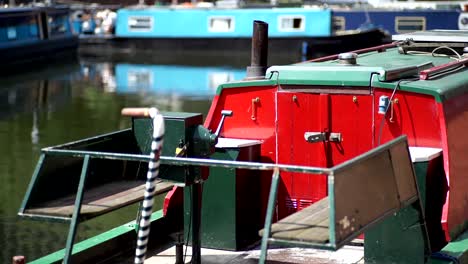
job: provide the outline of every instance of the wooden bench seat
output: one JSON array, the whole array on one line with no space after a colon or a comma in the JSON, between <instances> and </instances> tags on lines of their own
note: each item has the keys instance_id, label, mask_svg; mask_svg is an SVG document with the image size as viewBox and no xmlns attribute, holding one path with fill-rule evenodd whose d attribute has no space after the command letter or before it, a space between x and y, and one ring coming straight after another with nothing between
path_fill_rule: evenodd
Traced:
<instances>
[{"instance_id":1,"label":"wooden bench seat","mask_svg":"<svg viewBox=\"0 0 468 264\"><path fill-rule=\"evenodd\" d=\"M88 219L120 208L143 200L145 188L145 181L119 181L115 182L112 182L89 189L85 189L79 219ZM72 218L76 194L73 195L69 195L56 200L49 201L27 209L24 213L30 215L53 216ZM172 182L158 181L156 184L156 194L160 194L171 190L174 185Z\"/></svg>"},{"instance_id":2,"label":"wooden bench seat","mask_svg":"<svg viewBox=\"0 0 468 264\"><path fill-rule=\"evenodd\" d=\"M304 242L325 244L329 242L329 201L327 196L319 201L311 205L306 208L287 217L272 225L271 230L271 238L282 240L292 240ZM263 236L263 230L261 230L259 235Z\"/></svg>"},{"instance_id":3,"label":"wooden bench seat","mask_svg":"<svg viewBox=\"0 0 468 264\"><path fill-rule=\"evenodd\" d=\"M280 178L279 170L275 170L273 174L262 241L259 263L265 263L267 259L268 242L291 246L308 247L317 247L325 249L336 250L345 245L371 227L375 226L385 219L392 219L391 229L379 225L379 233L372 243L376 245L382 241L386 241L375 247L380 250L401 248L404 252L408 248L406 244L389 246L388 232L407 232L407 226L415 226L413 235L417 233L421 247L416 257L423 257L428 250L427 233L424 222L423 211L419 198L416 179L410 158L406 136L402 136L376 147L356 157L334 166L326 171L328 179L328 197L321 200L304 209L289 216L272 225L271 223L276 206L276 200ZM396 217L396 213L400 213L404 207L404 217ZM318 169L314 168L313 174L324 174ZM401 224L404 218L405 225Z\"/></svg>"}]
</instances>

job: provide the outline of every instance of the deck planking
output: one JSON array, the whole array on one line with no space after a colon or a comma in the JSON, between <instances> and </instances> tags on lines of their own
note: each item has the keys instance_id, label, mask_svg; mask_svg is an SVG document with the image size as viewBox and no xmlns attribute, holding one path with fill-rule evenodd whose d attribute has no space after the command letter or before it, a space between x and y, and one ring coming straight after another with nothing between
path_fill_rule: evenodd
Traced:
<instances>
[{"instance_id":1,"label":"deck planking","mask_svg":"<svg viewBox=\"0 0 468 264\"><path fill-rule=\"evenodd\" d=\"M120 208L143 200L145 189L145 181L116 181L88 189L85 188L83 200L80 214L80 218L88 219ZM46 202L25 210L25 214L36 215L51 216L68 217L72 217L76 194L72 194L58 199ZM159 180L156 184L156 195L166 192L172 189L174 183Z\"/></svg>"},{"instance_id":2,"label":"deck planking","mask_svg":"<svg viewBox=\"0 0 468 264\"><path fill-rule=\"evenodd\" d=\"M271 230L271 238L276 239L292 241L296 241L325 244L329 242L329 199L326 197L304 209L293 214L272 225ZM263 236L263 230L259 232Z\"/></svg>"}]
</instances>

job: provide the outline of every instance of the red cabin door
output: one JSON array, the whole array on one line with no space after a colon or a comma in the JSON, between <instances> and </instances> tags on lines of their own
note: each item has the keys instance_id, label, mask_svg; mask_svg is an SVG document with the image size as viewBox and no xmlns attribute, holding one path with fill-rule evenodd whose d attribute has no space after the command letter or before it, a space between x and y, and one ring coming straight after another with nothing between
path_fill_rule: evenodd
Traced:
<instances>
[{"instance_id":1,"label":"red cabin door","mask_svg":"<svg viewBox=\"0 0 468 264\"><path fill-rule=\"evenodd\" d=\"M277 92L277 159L278 163L310 166L331 167L371 149L373 136L372 117L372 96L368 94L357 95L347 94L326 94L298 92L281 91ZM327 180L326 176L297 173L281 172L282 181L278 194L278 216L282 218L311 204L327 196Z\"/></svg>"}]
</instances>

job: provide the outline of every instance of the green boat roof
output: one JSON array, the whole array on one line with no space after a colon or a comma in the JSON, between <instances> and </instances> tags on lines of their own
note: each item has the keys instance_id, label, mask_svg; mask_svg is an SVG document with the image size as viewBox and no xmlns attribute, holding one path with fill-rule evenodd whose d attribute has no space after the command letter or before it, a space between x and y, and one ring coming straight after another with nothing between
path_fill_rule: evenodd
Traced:
<instances>
[{"instance_id":1,"label":"green boat roof","mask_svg":"<svg viewBox=\"0 0 468 264\"><path fill-rule=\"evenodd\" d=\"M438 55L433 56L429 53L419 53L400 54L396 47L383 52L371 52L357 55L357 65L343 65L337 59L323 62L307 62L283 66L271 66L266 73L267 80L243 81L221 85L218 90L218 94L224 88L254 86L268 86L276 84L283 85L330 86L337 86L341 89L348 87L364 87L369 86L372 73L376 73L372 79L372 86L381 88L394 89L397 82L400 81L400 90L431 95L435 97L437 101L443 101L468 91L468 67L459 68L449 73L432 77L427 80L419 80L419 71L456 61L448 56Z\"/></svg>"}]
</instances>

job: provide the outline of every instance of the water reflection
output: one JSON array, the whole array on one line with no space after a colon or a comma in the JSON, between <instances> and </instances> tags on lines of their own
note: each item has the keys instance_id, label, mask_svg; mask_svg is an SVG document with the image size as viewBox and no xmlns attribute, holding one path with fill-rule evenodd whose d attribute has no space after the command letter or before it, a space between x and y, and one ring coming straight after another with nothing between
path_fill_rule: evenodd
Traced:
<instances>
[{"instance_id":1,"label":"water reflection","mask_svg":"<svg viewBox=\"0 0 468 264\"><path fill-rule=\"evenodd\" d=\"M245 76L245 70L241 69L226 67L193 66L171 65L155 65L137 64L119 63L115 64L107 63L96 63L82 62L82 71L83 77L87 80L101 81L106 92L129 93L166 95L177 95L185 97L189 99L211 98L216 92L217 87L221 84L237 80L242 80Z\"/></svg>"},{"instance_id":2,"label":"water reflection","mask_svg":"<svg viewBox=\"0 0 468 264\"><path fill-rule=\"evenodd\" d=\"M47 252L50 244L54 249L54 244L61 240L61 234L66 230L64 226L54 224L50 225L43 223L25 223L16 218L16 214L36 161L40 142L41 120L47 119L48 114L58 110L70 103L72 96L70 80L61 77L71 72L79 72L79 64L75 61L58 68L53 67L38 71L24 74L20 76L10 76L2 78L0 85L0 199L0 252L0 263L11 263L12 255L24 254L30 256L35 256ZM41 243L36 242L39 237L46 239Z\"/></svg>"},{"instance_id":3,"label":"water reflection","mask_svg":"<svg viewBox=\"0 0 468 264\"><path fill-rule=\"evenodd\" d=\"M14 77L2 78L0 82L0 245L0 263L10 263L13 255L26 255L27 260L32 260L64 247L68 228L68 224L38 222L19 219L16 216L37 161L41 148L129 127L130 121L120 116L120 109L127 106L156 106L164 111L178 111L207 113L211 99L219 83L244 78L244 70L225 67L148 65L144 61L137 63L115 63L81 60L48 67L43 69ZM79 226L79 235L77 239L80 240L131 220L135 217L136 207L131 207L105 216L94 219Z\"/></svg>"},{"instance_id":4,"label":"water reflection","mask_svg":"<svg viewBox=\"0 0 468 264\"><path fill-rule=\"evenodd\" d=\"M39 108L52 110L55 108L59 107L71 99L71 88L69 80L60 80L45 77L48 79L42 79L27 81L16 79L15 85L3 82L0 91L0 119L4 120L21 113L32 111Z\"/></svg>"},{"instance_id":5,"label":"water reflection","mask_svg":"<svg viewBox=\"0 0 468 264\"><path fill-rule=\"evenodd\" d=\"M216 89L220 84L242 79L245 75L244 70L227 68L213 67L178 66L150 65L119 64L115 68L115 76L117 87L117 92L130 93L155 93L161 95L178 95L194 99L197 98L210 98L216 93Z\"/></svg>"}]
</instances>

